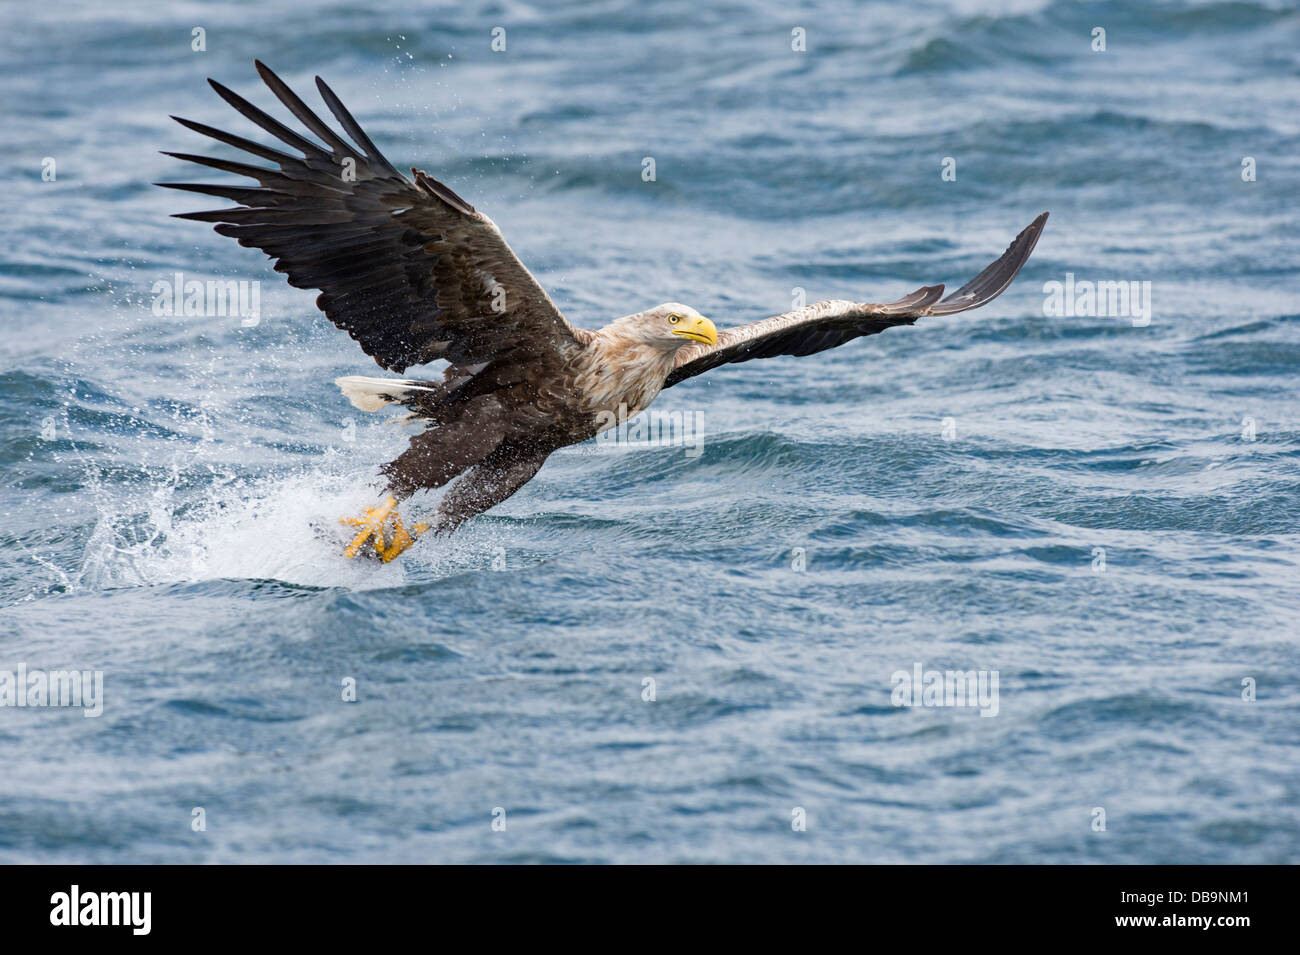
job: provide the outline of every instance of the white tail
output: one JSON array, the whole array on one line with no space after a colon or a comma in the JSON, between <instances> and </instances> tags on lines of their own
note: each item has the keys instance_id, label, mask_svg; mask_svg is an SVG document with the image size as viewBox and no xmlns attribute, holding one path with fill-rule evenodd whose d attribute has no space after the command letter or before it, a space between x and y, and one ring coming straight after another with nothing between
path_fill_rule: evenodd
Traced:
<instances>
[{"instance_id":1,"label":"white tail","mask_svg":"<svg viewBox=\"0 0 1300 955\"><path fill-rule=\"evenodd\" d=\"M433 390L413 380L376 378L361 376L346 376L337 378L335 382L354 407L367 412L374 412L389 404L399 402L413 392Z\"/></svg>"}]
</instances>

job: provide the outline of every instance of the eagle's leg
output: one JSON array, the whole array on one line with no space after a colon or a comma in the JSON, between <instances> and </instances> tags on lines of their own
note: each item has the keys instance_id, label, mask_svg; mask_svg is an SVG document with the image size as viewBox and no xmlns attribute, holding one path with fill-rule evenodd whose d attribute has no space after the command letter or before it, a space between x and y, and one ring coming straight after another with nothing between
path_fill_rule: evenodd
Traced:
<instances>
[{"instance_id":1,"label":"eagle's leg","mask_svg":"<svg viewBox=\"0 0 1300 955\"><path fill-rule=\"evenodd\" d=\"M442 499L433 518L431 529L437 534L449 534L470 518L486 511L510 497L537 474L550 452L526 451L503 447L466 472Z\"/></svg>"},{"instance_id":2,"label":"eagle's leg","mask_svg":"<svg viewBox=\"0 0 1300 955\"><path fill-rule=\"evenodd\" d=\"M441 501L431 523L418 522L408 532L397 511L397 501L391 494L380 507L365 512L362 517L341 519L346 522L363 528L345 551L346 556L354 558L371 539L374 544L373 554L388 563L409 548L421 534L432 529L436 534L449 534L470 518L495 506L511 496L535 475L546 459L548 453L522 452L507 448L501 448L462 475ZM391 534L385 542L385 529L391 521Z\"/></svg>"},{"instance_id":3,"label":"eagle's leg","mask_svg":"<svg viewBox=\"0 0 1300 955\"><path fill-rule=\"evenodd\" d=\"M358 518L342 518L341 522L362 528L345 550L345 556L352 558L363 553L388 562L409 548L420 534L429 529L429 524L417 523L408 531L397 510L398 500L405 500L418 490L442 487L472 466L491 457L500 450L502 434L494 419L501 417L501 409L494 398L472 400L460 413L456 419L412 437L409 449L380 470L388 479L389 496L380 506L366 511Z\"/></svg>"}]
</instances>

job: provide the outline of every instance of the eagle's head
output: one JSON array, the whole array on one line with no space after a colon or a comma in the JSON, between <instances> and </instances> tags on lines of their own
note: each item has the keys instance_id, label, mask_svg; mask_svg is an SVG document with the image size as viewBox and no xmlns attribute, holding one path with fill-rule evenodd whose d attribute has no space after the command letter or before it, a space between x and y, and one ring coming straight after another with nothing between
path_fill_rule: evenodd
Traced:
<instances>
[{"instance_id":1,"label":"eagle's head","mask_svg":"<svg viewBox=\"0 0 1300 955\"><path fill-rule=\"evenodd\" d=\"M645 343L653 345L666 352L674 353L682 346L697 342L713 345L717 344L717 330L713 323L689 306L678 303L666 303L629 317L629 327L627 331Z\"/></svg>"}]
</instances>

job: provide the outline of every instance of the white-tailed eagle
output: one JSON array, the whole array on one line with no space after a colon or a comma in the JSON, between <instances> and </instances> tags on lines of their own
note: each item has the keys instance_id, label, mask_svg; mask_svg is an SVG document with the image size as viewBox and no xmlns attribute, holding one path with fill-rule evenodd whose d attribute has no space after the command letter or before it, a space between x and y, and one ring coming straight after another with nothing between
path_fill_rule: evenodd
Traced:
<instances>
[{"instance_id":1,"label":"white-tailed eagle","mask_svg":"<svg viewBox=\"0 0 1300 955\"><path fill-rule=\"evenodd\" d=\"M233 200L234 208L182 214L178 217L215 223L215 231L268 254L293 287L321 290L316 305L384 369L401 375L408 367L445 360L442 381L348 377L336 381L354 406L369 412L395 402L425 424L404 453L382 468L388 491L382 504L347 522L358 529L345 554L371 554L390 561L423 532L446 533L504 500L530 480L553 450L592 438L619 417L639 414L664 389L719 365L782 355L805 356L927 316L947 315L983 306L1007 288L1035 246L1049 214L1043 213L1017 236L1001 257L945 299L943 285L925 286L888 305L829 300L722 331L688 305L669 303L618 319L596 331L573 327L511 250L492 221L439 181L413 167L410 180L389 163L328 86L317 76L316 87L343 132L329 126L260 61L256 70L278 99L316 139L299 134L212 79L211 87L238 112L291 149L291 153L176 116L183 126L270 163L271 167L170 151L170 156L256 180L257 186L163 183L159 185ZM429 522L404 527L396 504L419 489L440 487L456 479Z\"/></svg>"}]
</instances>

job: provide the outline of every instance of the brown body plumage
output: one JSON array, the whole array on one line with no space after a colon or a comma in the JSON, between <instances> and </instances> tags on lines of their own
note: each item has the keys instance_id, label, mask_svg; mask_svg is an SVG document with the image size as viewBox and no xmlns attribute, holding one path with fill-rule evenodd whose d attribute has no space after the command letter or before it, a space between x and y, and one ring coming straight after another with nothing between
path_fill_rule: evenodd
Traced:
<instances>
[{"instance_id":1,"label":"brown body plumage","mask_svg":"<svg viewBox=\"0 0 1300 955\"><path fill-rule=\"evenodd\" d=\"M404 453L381 470L396 499L456 480L440 503L430 529L446 532L508 497L531 478L555 449L589 439L619 419L645 410L663 389L721 364L782 355L807 355L926 316L950 314L981 306L1004 291L1029 256L1048 216L1044 213L1016 237L1003 256L946 299L941 285L926 286L889 305L829 300L722 332L689 307L672 302L616 320L598 331L573 328L511 250L492 221L434 178L414 168L408 180L386 160L323 80L316 78L318 92L350 141L332 129L263 64L255 65L272 92L318 141L293 131L213 80L211 86L241 114L302 155L294 155L182 118L183 126L273 163L275 168L188 154L169 155L254 179L258 187L176 183L165 186L235 200L237 207L180 216L216 223L216 231L269 254L294 287L320 289L316 305L384 368L393 372L439 360L449 362L441 381L347 377L337 382L355 406L370 411L397 402L425 425ZM389 560L413 539L396 518L396 500L351 522L363 529L347 550L351 556L367 547Z\"/></svg>"}]
</instances>

